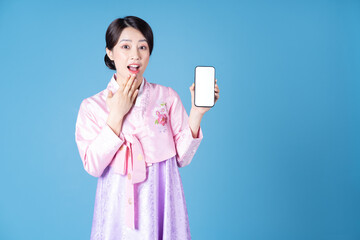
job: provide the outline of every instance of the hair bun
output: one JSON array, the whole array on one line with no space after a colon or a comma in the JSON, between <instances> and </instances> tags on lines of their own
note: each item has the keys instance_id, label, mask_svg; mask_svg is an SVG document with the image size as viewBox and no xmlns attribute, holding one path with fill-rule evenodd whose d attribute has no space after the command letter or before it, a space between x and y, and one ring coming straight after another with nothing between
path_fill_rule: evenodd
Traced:
<instances>
[{"instance_id":1,"label":"hair bun","mask_svg":"<svg viewBox=\"0 0 360 240\"><path fill-rule=\"evenodd\" d=\"M111 69L112 70L116 70L116 68L114 62L115 61L113 61L109 58L107 54L105 54L104 60L107 67Z\"/></svg>"}]
</instances>

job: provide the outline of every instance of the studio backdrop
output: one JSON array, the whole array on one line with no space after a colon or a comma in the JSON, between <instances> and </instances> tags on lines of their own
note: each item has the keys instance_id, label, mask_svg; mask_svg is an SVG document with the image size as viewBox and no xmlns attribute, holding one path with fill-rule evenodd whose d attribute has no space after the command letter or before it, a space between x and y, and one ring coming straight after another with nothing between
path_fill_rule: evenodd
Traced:
<instances>
[{"instance_id":1,"label":"studio backdrop","mask_svg":"<svg viewBox=\"0 0 360 240\"><path fill-rule=\"evenodd\" d=\"M201 122L203 139L191 163L183 168L179 168L188 210L192 239L299 239L360 239L360 233L360 96L360 1L335 1L183 1L179 2L157 1L49 1L2 0L0 4L1 155L0 239L89 239L93 215L97 178L85 172L75 141L75 125L81 101L105 89L114 72L104 65L106 27L115 19L131 15L138 16L149 23L154 33L154 48L144 75L148 81L173 88L179 95L188 114L192 106L189 88L194 81L194 68L199 65L215 67L221 96L214 107L207 112Z\"/></svg>"}]
</instances>

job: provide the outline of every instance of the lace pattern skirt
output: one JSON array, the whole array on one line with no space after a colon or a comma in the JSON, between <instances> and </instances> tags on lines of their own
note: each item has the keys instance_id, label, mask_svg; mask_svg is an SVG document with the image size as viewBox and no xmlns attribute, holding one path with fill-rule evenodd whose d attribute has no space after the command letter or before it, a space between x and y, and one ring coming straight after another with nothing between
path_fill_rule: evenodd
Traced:
<instances>
[{"instance_id":1,"label":"lace pattern skirt","mask_svg":"<svg viewBox=\"0 0 360 240\"><path fill-rule=\"evenodd\" d=\"M97 186L91 234L91 239L95 240L121 240L123 239L130 240L134 239L149 240L161 239L166 240L173 240L180 239L182 240L191 239L187 210L181 178L178 169L175 155L174 157L147 167L147 177L145 181L134 185L135 205L135 224L137 229L128 228L125 223L125 209L126 199L125 192L126 176L114 173L109 165L105 170L100 178L99 177Z\"/></svg>"}]
</instances>

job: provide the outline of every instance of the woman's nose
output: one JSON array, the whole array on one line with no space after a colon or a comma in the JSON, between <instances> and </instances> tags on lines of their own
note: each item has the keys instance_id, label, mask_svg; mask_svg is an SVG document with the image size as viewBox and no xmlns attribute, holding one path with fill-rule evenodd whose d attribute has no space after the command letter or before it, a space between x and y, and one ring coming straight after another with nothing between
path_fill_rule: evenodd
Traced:
<instances>
[{"instance_id":1,"label":"woman's nose","mask_svg":"<svg viewBox=\"0 0 360 240\"><path fill-rule=\"evenodd\" d=\"M139 54L137 49L133 51L131 59L134 59L139 60Z\"/></svg>"}]
</instances>

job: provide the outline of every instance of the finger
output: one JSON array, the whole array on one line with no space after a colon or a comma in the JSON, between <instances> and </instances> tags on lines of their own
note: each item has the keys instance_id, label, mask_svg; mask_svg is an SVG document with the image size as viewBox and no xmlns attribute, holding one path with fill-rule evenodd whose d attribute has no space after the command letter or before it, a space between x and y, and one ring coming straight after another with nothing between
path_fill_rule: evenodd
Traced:
<instances>
[{"instance_id":1,"label":"finger","mask_svg":"<svg viewBox=\"0 0 360 240\"><path fill-rule=\"evenodd\" d=\"M132 76L132 74L128 74L126 79L125 82L122 83L122 90L124 91L126 87Z\"/></svg>"},{"instance_id":2,"label":"finger","mask_svg":"<svg viewBox=\"0 0 360 240\"><path fill-rule=\"evenodd\" d=\"M126 80L123 82L119 83L119 87L118 92L121 92L119 91L123 92L127 83L131 76L131 74L128 74Z\"/></svg>"},{"instance_id":3,"label":"finger","mask_svg":"<svg viewBox=\"0 0 360 240\"><path fill-rule=\"evenodd\" d=\"M140 90L136 89L133 94L131 100L133 103L137 97L139 91Z\"/></svg>"},{"instance_id":4,"label":"finger","mask_svg":"<svg viewBox=\"0 0 360 240\"><path fill-rule=\"evenodd\" d=\"M130 78L128 80L126 84L125 88L123 92L124 92L124 94L128 95L133 82L134 82L135 77L136 79L136 74L132 74Z\"/></svg>"},{"instance_id":5,"label":"finger","mask_svg":"<svg viewBox=\"0 0 360 240\"><path fill-rule=\"evenodd\" d=\"M136 86L136 81L137 81L139 80L135 79L132 84L131 87L130 91L129 89L129 94L128 92L130 99L132 97L135 91L136 89L137 91Z\"/></svg>"}]
</instances>

